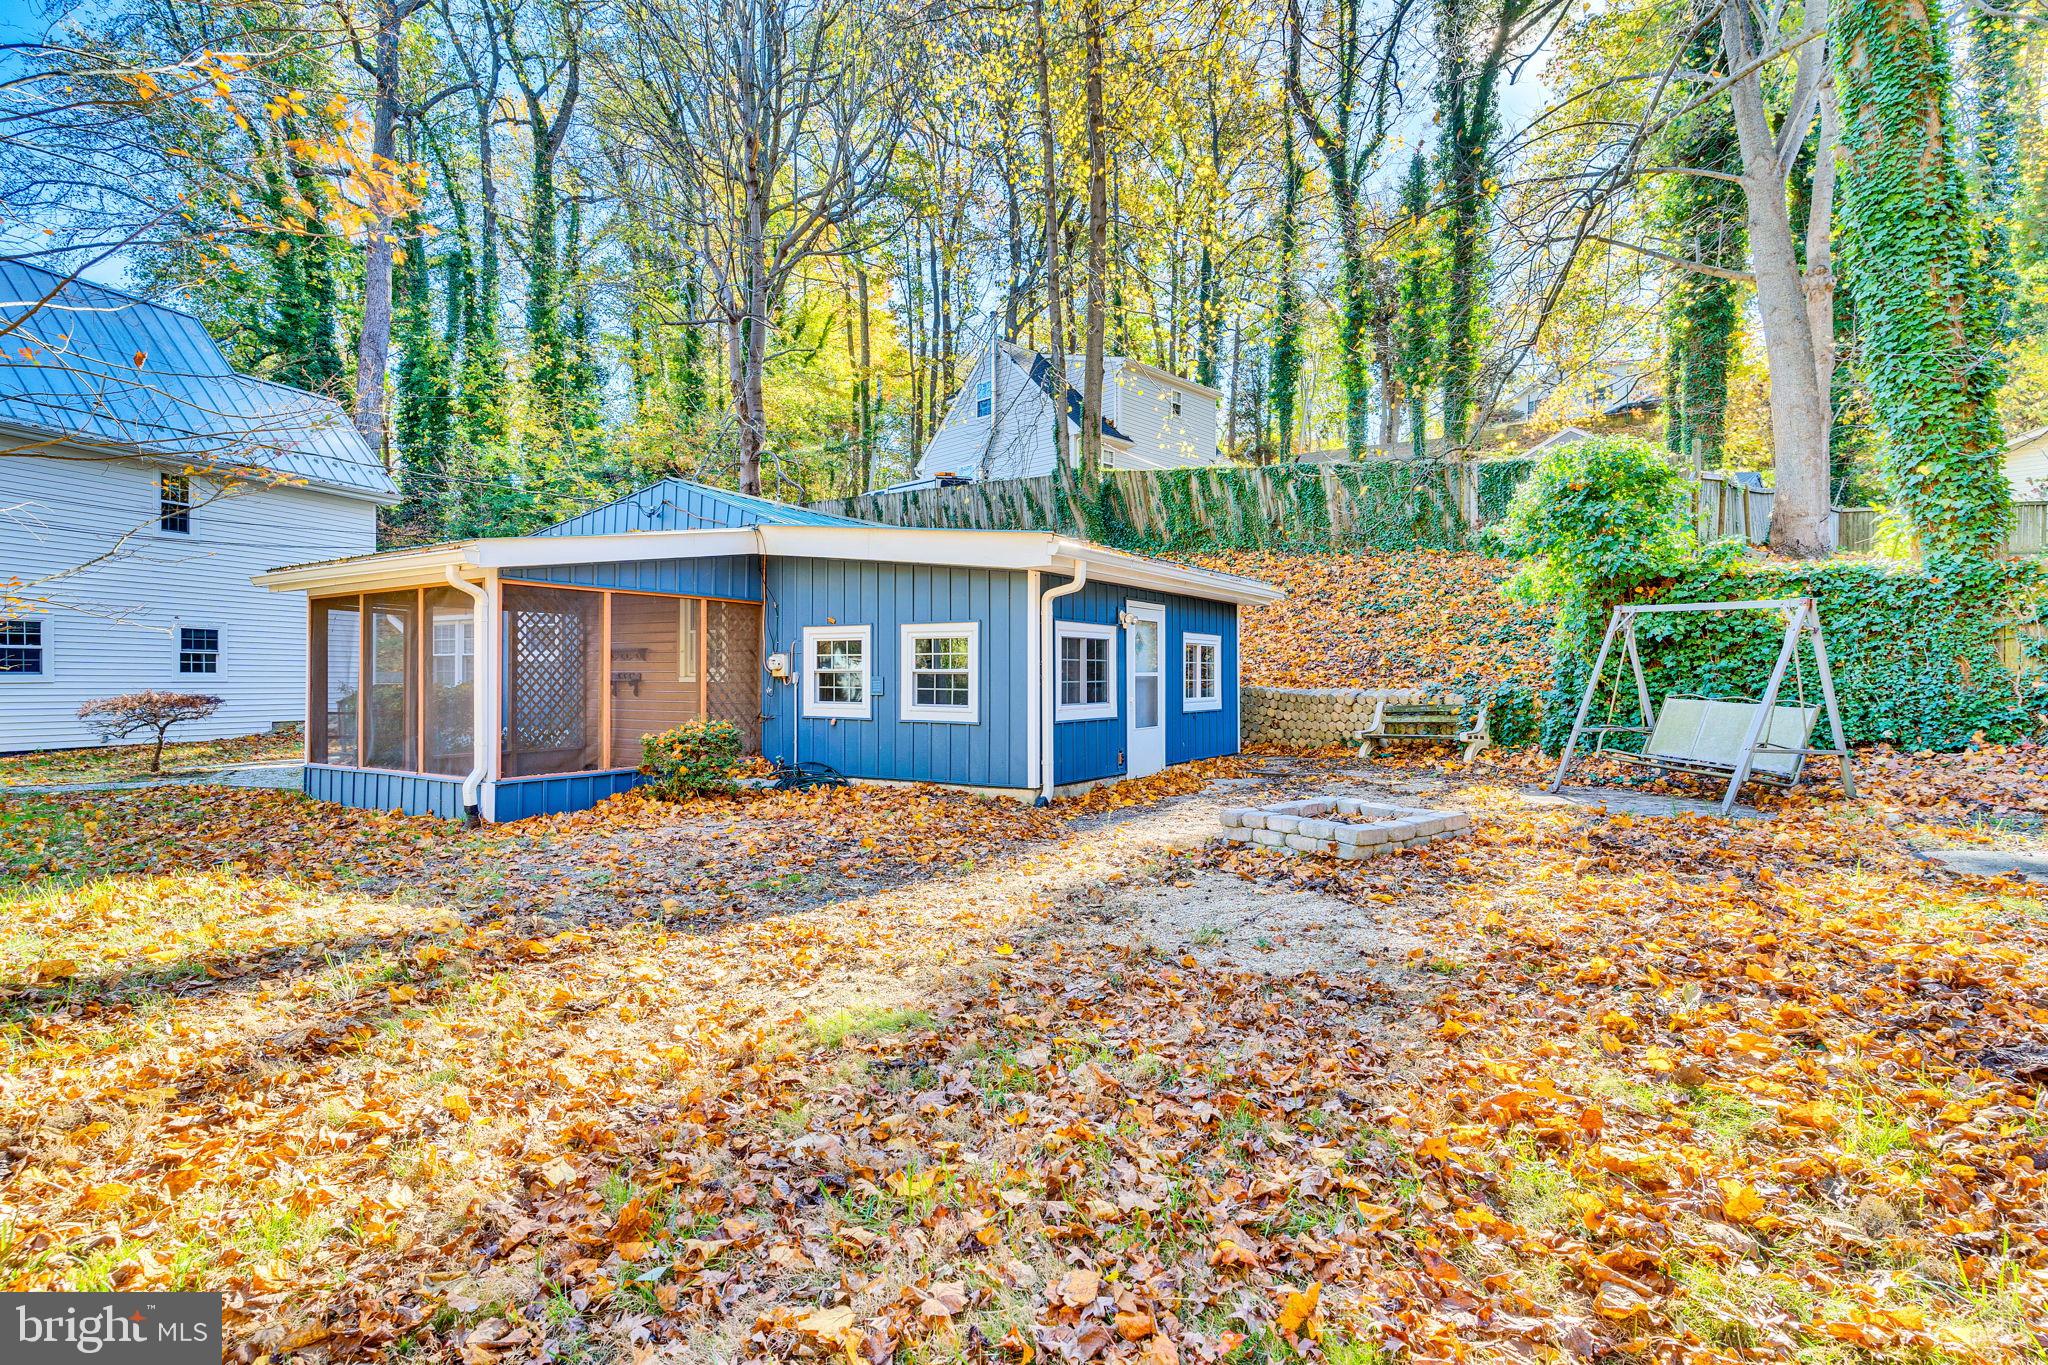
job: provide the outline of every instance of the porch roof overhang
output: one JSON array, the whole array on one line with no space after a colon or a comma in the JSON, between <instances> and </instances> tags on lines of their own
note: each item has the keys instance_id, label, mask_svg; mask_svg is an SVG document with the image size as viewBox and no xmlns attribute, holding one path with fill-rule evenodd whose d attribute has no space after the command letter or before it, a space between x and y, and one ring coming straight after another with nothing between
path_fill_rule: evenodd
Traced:
<instances>
[{"instance_id":1,"label":"porch roof overhang","mask_svg":"<svg viewBox=\"0 0 2048 1365\"><path fill-rule=\"evenodd\" d=\"M854 526L759 525L747 528L641 532L586 536L536 536L475 539L280 568L253 577L254 584L274 590L337 593L442 582L451 568L466 578L503 570L747 554L1048 572L1072 575L1084 564L1091 580L1244 604L1278 601L1283 590L1257 580L1141 556L1048 532Z\"/></svg>"}]
</instances>

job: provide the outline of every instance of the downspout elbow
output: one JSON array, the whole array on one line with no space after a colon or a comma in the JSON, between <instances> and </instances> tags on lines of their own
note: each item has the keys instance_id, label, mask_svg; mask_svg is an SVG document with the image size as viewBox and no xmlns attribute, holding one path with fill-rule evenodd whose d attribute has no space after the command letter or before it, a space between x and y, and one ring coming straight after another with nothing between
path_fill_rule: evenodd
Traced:
<instances>
[{"instance_id":1,"label":"downspout elbow","mask_svg":"<svg viewBox=\"0 0 2048 1365\"><path fill-rule=\"evenodd\" d=\"M472 767L463 780L461 792L465 821L472 825L481 823L480 792L488 767L486 737L492 730L491 690L485 683L487 661L483 646L488 636L489 592L461 576L456 565L444 566L444 575L449 585L469 596L474 604L475 665L472 680ZM495 666L495 659L490 659L488 665Z\"/></svg>"}]
</instances>

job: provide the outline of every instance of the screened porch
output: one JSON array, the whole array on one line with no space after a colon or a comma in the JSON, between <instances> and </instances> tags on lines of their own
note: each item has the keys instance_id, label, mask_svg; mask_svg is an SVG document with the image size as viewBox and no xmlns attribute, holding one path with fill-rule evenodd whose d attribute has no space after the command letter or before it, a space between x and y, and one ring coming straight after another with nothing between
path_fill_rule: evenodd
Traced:
<instances>
[{"instance_id":1,"label":"screened porch","mask_svg":"<svg viewBox=\"0 0 2048 1365\"><path fill-rule=\"evenodd\" d=\"M642 737L691 720L720 719L740 725L750 753L759 752L760 607L750 602L634 591L567 587L503 580L487 586L496 613L498 674L491 680L498 726L488 775L498 780L629 769L640 763ZM477 766L475 734L478 675L477 603L469 593L452 586L421 587L314 598L311 604L307 753L312 764L463 778Z\"/></svg>"}]
</instances>

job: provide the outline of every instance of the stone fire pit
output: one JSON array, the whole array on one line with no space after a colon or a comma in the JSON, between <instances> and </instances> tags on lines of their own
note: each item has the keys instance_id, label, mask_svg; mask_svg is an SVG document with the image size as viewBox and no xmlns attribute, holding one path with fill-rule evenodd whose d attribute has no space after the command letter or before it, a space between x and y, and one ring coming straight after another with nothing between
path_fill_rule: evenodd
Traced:
<instances>
[{"instance_id":1,"label":"stone fire pit","mask_svg":"<svg viewBox=\"0 0 2048 1365\"><path fill-rule=\"evenodd\" d=\"M1358 860L1461 833L1470 827L1470 816L1462 812L1445 812L1345 798L1318 798L1254 808L1233 807L1222 810L1220 818L1230 841L1304 853L1320 853L1348 860Z\"/></svg>"}]
</instances>

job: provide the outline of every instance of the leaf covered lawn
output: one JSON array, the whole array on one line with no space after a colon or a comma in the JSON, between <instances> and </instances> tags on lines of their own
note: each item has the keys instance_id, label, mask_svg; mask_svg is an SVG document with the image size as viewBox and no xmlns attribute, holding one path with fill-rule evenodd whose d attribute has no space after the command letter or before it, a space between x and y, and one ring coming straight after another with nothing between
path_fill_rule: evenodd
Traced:
<instances>
[{"instance_id":1,"label":"leaf covered lawn","mask_svg":"<svg viewBox=\"0 0 2048 1365\"><path fill-rule=\"evenodd\" d=\"M0 756L0 788L117 781L147 777L152 744L118 744ZM233 764L295 761L304 755L303 737L295 731L287 733L262 733L218 739L167 743L162 756L162 771L166 776Z\"/></svg>"},{"instance_id":2,"label":"leaf covered lawn","mask_svg":"<svg viewBox=\"0 0 2048 1365\"><path fill-rule=\"evenodd\" d=\"M1324 767L1259 777L1260 759L1216 762L1043 811L947 794L873 788L662 805L623 800L584 814L483 831L311 805L288 795L167 789L1 806L0 843L15 870L0 947L1 1287L220 1287L238 1356L465 1361L704 1359L1087 1361L1578 1359L2036 1359L2048 1311L2045 893L1932 870L1905 847L1951 817L1933 784L1957 765L1901 757L1866 806L1797 796L1766 822L1613 817L1526 802L1503 769L1378 768L1341 779L1360 790L1407 780L1476 815L1471 838L1359 866L1154 841L1254 792L1319 790ZM1122 937L1113 912L1125 889L1223 884L1260 896L1300 892L1422 942L1395 980L1261 971L1262 940L1238 959ZM1996 788L2012 754L1976 758Z\"/></svg>"}]
</instances>

